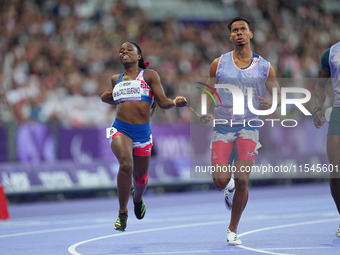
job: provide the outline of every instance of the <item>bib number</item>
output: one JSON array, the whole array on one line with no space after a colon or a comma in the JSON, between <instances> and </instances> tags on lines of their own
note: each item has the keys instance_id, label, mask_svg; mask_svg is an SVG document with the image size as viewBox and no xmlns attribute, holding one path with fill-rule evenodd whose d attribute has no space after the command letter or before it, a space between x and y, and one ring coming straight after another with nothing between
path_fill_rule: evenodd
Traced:
<instances>
[{"instance_id":1,"label":"bib number","mask_svg":"<svg viewBox=\"0 0 340 255\"><path fill-rule=\"evenodd\" d=\"M141 86L141 82L136 80L131 80L133 81L125 81L121 82L114 87L113 94L113 98L116 103L119 103L125 101L141 100L142 91Z\"/></svg>"}]
</instances>

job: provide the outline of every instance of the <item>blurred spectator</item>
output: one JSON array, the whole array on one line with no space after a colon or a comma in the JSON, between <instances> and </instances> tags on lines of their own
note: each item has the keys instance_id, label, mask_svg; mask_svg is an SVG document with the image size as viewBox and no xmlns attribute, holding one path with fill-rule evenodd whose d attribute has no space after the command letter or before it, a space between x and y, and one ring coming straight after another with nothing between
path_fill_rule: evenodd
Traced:
<instances>
[{"instance_id":1,"label":"blurred spectator","mask_svg":"<svg viewBox=\"0 0 340 255\"><path fill-rule=\"evenodd\" d=\"M110 76L121 71L117 53L122 42L128 40L136 41L144 50L145 59L150 61L151 66L157 66L163 81L166 94L170 97L180 94L190 95L189 85L192 80L208 77L209 63L223 52L230 50L220 31L226 29L227 17L223 21L207 20L189 22L170 17L163 21L153 21L142 8L149 8L148 4L141 6L131 5L131 1L80 1L66 0L32 1L17 0L15 1L3 1L0 26L0 96L0 124L12 121L19 123L36 122L59 122L66 126L85 127L104 125L111 121L115 109L100 102L99 95L110 87ZM249 1L220 0L213 2L222 8L234 6L238 14L257 21L253 50L271 62L279 78L317 77L318 63L322 50L340 39L340 16L335 13L328 13L321 1L273 1L269 0ZM153 118L154 122L179 122L188 123L190 113L184 110L163 111L157 110Z\"/></svg>"}]
</instances>

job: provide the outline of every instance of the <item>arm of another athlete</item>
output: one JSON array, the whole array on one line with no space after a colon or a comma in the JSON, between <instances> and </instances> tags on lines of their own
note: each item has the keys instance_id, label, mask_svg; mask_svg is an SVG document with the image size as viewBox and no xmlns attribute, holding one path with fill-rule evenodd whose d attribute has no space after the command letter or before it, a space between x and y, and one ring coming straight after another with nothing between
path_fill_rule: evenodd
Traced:
<instances>
[{"instance_id":1,"label":"arm of another athlete","mask_svg":"<svg viewBox=\"0 0 340 255\"><path fill-rule=\"evenodd\" d=\"M325 120L324 112L322 111L322 107L325 101L326 96L325 94L326 90L326 86L328 83L330 79L329 78L331 77L329 61L330 48L328 48L323 54L321 58L321 64L320 69L318 74L318 78L315 86L314 93L314 99L315 107L313 111L314 123L315 127L318 128L324 124Z\"/></svg>"},{"instance_id":2,"label":"arm of another athlete","mask_svg":"<svg viewBox=\"0 0 340 255\"><path fill-rule=\"evenodd\" d=\"M162 84L159 76L157 72L153 70L147 69L145 72L145 78L148 83L151 87L152 90L155 97L156 102L161 108L166 109L172 108L174 106L184 106L187 104L187 100L183 97L178 96L173 100L169 98L167 98L164 92Z\"/></svg>"},{"instance_id":3,"label":"arm of another athlete","mask_svg":"<svg viewBox=\"0 0 340 255\"><path fill-rule=\"evenodd\" d=\"M112 105L116 105L115 101L114 103L112 92L113 94L113 89L108 89L110 90L105 91L101 96L101 98L102 102L107 103ZM112 88L114 88L115 85L119 76L118 74L111 76L111 80Z\"/></svg>"},{"instance_id":4,"label":"arm of another athlete","mask_svg":"<svg viewBox=\"0 0 340 255\"><path fill-rule=\"evenodd\" d=\"M314 99L315 107L313 111L314 120L314 124L316 128L319 128L324 125L324 112L322 111L322 107L325 101L325 97L326 85L328 84L330 76L330 72L327 72L321 69L320 69L318 74L318 78L315 86L314 95Z\"/></svg>"},{"instance_id":5,"label":"arm of another athlete","mask_svg":"<svg viewBox=\"0 0 340 255\"><path fill-rule=\"evenodd\" d=\"M216 76L217 68L220 60L220 56L219 58L216 58L212 63L210 67L209 74L209 79L207 80L207 84L213 87L214 87L214 86L217 82L218 81Z\"/></svg>"},{"instance_id":6,"label":"arm of another athlete","mask_svg":"<svg viewBox=\"0 0 340 255\"><path fill-rule=\"evenodd\" d=\"M220 57L218 57L212 62L209 71L209 77L206 83L211 86L214 87L218 80L216 76L217 69L220 59ZM208 123L211 119L215 118L214 117L210 112L211 99L210 96L206 96L207 100L207 104L206 107L207 111L207 115L205 115L201 116L201 122L204 123ZM202 93L203 94L207 94L204 90Z\"/></svg>"},{"instance_id":7,"label":"arm of another athlete","mask_svg":"<svg viewBox=\"0 0 340 255\"><path fill-rule=\"evenodd\" d=\"M272 96L273 94L273 88L276 88L277 90L277 106L280 106L281 104L281 92L280 87L276 79L276 75L274 69L271 67L270 67L267 80L266 81L265 85L268 91ZM260 101L260 109L265 110L270 108L272 104L272 102L265 99L261 97L259 97Z\"/></svg>"}]
</instances>

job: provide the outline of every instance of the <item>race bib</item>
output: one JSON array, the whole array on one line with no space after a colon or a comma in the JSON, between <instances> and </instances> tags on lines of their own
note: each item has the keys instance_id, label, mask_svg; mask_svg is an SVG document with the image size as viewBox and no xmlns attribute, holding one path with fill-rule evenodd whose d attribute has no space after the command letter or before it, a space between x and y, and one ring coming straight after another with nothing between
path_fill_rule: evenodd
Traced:
<instances>
[{"instance_id":1,"label":"race bib","mask_svg":"<svg viewBox=\"0 0 340 255\"><path fill-rule=\"evenodd\" d=\"M141 100L142 91L141 86L141 82L136 80L133 80L129 81L123 81L114 86L113 93L113 98L116 104L120 103L121 102L126 101Z\"/></svg>"},{"instance_id":2,"label":"race bib","mask_svg":"<svg viewBox=\"0 0 340 255\"><path fill-rule=\"evenodd\" d=\"M109 138L117 132L117 131L118 130L113 127L108 127L110 128L106 128L106 138Z\"/></svg>"}]
</instances>

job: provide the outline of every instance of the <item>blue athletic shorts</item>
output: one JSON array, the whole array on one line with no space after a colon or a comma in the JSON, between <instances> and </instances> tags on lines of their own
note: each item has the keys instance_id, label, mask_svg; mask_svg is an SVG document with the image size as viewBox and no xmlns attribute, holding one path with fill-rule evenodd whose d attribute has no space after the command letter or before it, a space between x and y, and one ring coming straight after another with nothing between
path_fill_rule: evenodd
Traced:
<instances>
[{"instance_id":1,"label":"blue athletic shorts","mask_svg":"<svg viewBox=\"0 0 340 255\"><path fill-rule=\"evenodd\" d=\"M111 128L106 129L107 136L110 140L110 145L114 138L118 135L125 135L129 137L133 142L133 154L137 156L147 156L151 155L152 141L152 133L150 123L135 125L126 123L117 119L116 118Z\"/></svg>"}]
</instances>

